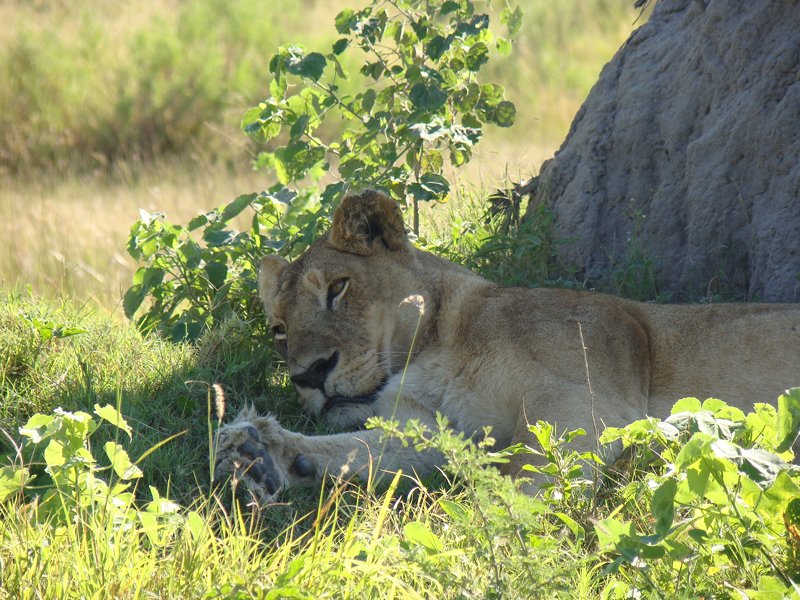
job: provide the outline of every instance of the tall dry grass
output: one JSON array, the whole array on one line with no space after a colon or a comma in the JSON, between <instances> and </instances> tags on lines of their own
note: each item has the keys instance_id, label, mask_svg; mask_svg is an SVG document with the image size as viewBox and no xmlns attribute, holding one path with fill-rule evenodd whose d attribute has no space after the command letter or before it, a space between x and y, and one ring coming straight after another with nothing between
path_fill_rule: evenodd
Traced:
<instances>
[{"instance_id":1,"label":"tall dry grass","mask_svg":"<svg viewBox=\"0 0 800 600\"><path fill-rule=\"evenodd\" d=\"M129 284L136 265L124 249L131 224L139 217L139 208L151 212L164 211L171 220L182 222L199 213L226 202L242 192L265 189L268 185L264 173L255 173L245 167L234 171L189 160L170 159L146 167L121 164L112 173L73 175L65 178L46 176L41 179L6 179L0 187L0 214L6 215L0 222L0 288L29 288L37 295L59 294L71 297L77 302L91 301L102 307L115 308Z\"/></svg>"}]
</instances>

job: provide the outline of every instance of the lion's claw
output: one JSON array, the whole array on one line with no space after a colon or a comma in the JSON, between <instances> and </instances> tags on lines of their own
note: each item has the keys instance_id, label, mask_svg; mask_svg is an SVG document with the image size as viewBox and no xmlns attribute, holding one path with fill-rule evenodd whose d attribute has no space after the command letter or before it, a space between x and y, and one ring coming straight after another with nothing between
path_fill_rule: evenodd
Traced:
<instances>
[{"instance_id":1,"label":"lion's claw","mask_svg":"<svg viewBox=\"0 0 800 600\"><path fill-rule=\"evenodd\" d=\"M260 485L262 485L271 496L277 492L279 487L279 481L278 474L275 468L274 463L267 450L263 444L246 441L237 448L237 451L246 459L251 462L244 468L243 474L252 479Z\"/></svg>"}]
</instances>

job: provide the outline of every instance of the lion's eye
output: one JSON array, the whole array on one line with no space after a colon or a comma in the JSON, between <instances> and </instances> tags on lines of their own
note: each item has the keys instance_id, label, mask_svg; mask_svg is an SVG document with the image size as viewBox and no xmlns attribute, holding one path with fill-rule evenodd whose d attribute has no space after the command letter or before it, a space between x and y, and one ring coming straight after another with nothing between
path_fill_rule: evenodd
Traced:
<instances>
[{"instance_id":1,"label":"lion's eye","mask_svg":"<svg viewBox=\"0 0 800 600\"><path fill-rule=\"evenodd\" d=\"M332 308L334 303L342 297L346 292L349 286L349 279L345 278L341 278L331 283L328 288L327 299L327 304L328 308Z\"/></svg>"},{"instance_id":2,"label":"lion's eye","mask_svg":"<svg viewBox=\"0 0 800 600\"><path fill-rule=\"evenodd\" d=\"M283 341L287 339L287 331L285 325L282 323L276 323L272 328L272 333L274 337L274 340L279 341Z\"/></svg>"}]
</instances>

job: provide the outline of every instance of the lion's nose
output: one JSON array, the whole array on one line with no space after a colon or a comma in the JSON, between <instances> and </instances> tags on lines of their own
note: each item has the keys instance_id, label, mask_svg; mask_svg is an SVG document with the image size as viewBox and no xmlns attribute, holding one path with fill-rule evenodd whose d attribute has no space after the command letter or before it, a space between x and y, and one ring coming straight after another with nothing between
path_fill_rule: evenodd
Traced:
<instances>
[{"instance_id":1,"label":"lion's nose","mask_svg":"<svg viewBox=\"0 0 800 600\"><path fill-rule=\"evenodd\" d=\"M339 358L339 354L336 350L330 357L323 359L318 359L304 372L291 376L291 381L296 385L302 387L319 389L324 392L324 384L327 377L336 365Z\"/></svg>"}]
</instances>

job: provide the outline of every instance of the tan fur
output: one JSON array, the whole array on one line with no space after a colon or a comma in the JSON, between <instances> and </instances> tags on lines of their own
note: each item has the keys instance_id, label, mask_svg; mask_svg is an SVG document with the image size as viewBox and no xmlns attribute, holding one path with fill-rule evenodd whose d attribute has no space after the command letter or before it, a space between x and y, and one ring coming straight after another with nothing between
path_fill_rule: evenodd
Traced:
<instances>
[{"instance_id":1,"label":"tan fur","mask_svg":"<svg viewBox=\"0 0 800 600\"><path fill-rule=\"evenodd\" d=\"M412 247L404 234L401 213L393 201L374 191L345 198L335 215L332 229L292 264L274 256L263 259L258 287L272 327L286 327L286 340L275 343L295 381L303 409L342 427L359 427L372 415L434 424L437 411L447 416L453 427L471 436L489 425L499 447L521 442L535 445L526 424L542 419L553 423L561 430L581 427L589 433L577 443L582 449L595 448L596 434L605 426L621 426L648 415L664 418L677 398L715 396L744 409L756 402L771 402L788 387L800 384L800 305L652 305L594 293L552 289L505 289L458 266ZM431 471L440 457L420 454L395 442L385 443L377 431L365 430L326 436L306 436L282 429L275 420L248 412L220 430L219 466L222 475L244 473L239 448L242 431L258 430L264 460L273 462L279 489L271 491L244 475L244 481L262 500L271 501L284 488L317 483L324 474L351 476L379 470ZM335 282L347 281L347 290L337 298L328 291ZM505 468L512 475L519 473L520 461ZM315 372L321 389L307 387ZM323 414L323 408L331 397L339 400Z\"/></svg>"}]
</instances>

